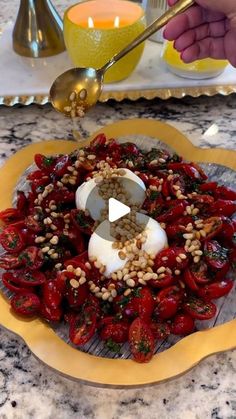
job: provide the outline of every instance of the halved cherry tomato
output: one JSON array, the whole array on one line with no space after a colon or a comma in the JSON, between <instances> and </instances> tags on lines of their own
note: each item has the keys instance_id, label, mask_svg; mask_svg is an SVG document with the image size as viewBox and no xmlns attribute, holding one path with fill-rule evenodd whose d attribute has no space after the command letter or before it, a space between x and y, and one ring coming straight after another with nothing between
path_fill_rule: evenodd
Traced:
<instances>
[{"instance_id":1,"label":"halved cherry tomato","mask_svg":"<svg viewBox=\"0 0 236 419\"><path fill-rule=\"evenodd\" d=\"M20 251L24 248L25 245L24 240L22 234L16 227L12 226L8 226L1 232L0 237L0 243L4 249L10 253L16 253Z\"/></svg>"},{"instance_id":2,"label":"halved cherry tomato","mask_svg":"<svg viewBox=\"0 0 236 419\"><path fill-rule=\"evenodd\" d=\"M168 324L168 323L158 320L152 320L150 324L150 328L154 338L155 339L159 340L164 339L170 334L170 327Z\"/></svg>"},{"instance_id":3,"label":"halved cherry tomato","mask_svg":"<svg viewBox=\"0 0 236 419\"><path fill-rule=\"evenodd\" d=\"M71 320L69 330L69 336L72 343L76 345L83 345L91 339L91 338L95 333L97 325L97 317L95 312L88 307L83 310L83 311L79 313Z\"/></svg>"},{"instance_id":4,"label":"halved cherry tomato","mask_svg":"<svg viewBox=\"0 0 236 419\"><path fill-rule=\"evenodd\" d=\"M37 295L31 292L25 291L23 291L18 293L13 297L11 299L11 306L14 311L19 314L27 316L32 316L36 315L39 311L40 307L40 301Z\"/></svg>"},{"instance_id":5,"label":"halved cherry tomato","mask_svg":"<svg viewBox=\"0 0 236 419\"><path fill-rule=\"evenodd\" d=\"M92 230L94 226L94 221L90 216L86 216L84 210L74 209L72 210L71 211L71 218L74 225L79 231L85 234L90 235L92 234Z\"/></svg>"},{"instance_id":6,"label":"halved cherry tomato","mask_svg":"<svg viewBox=\"0 0 236 419\"><path fill-rule=\"evenodd\" d=\"M193 291L197 291L199 288L200 287L196 284L195 279L191 271L187 268L184 272L183 278L186 285Z\"/></svg>"},{"instance_id":7,"label":"halved cherry tomato","mask_svg":"<svg viewBox=\"0 0 236 419\"><path fill-rule=\"evenodd\" d=\"M18 210L22 213L26 213L26 212L28 208L28 201L26 196L24 192L22 191L17 190L17 201L16 206Z\"/></svg>"},{"instance_id":8,"label":"halved cherry tomato","mask_svg":"<svg viewBox=\"0 0 236 419\"><path fill-rule=\"evenodd\" d=\"M71 284L70 281L67 281L66 286L65 296L67 300L70 307L73 308L79 308L85 301L87 297L89 292L87 283L84 284L79 286L78 288L74 288Z\"/></svg>"},{"instance_id":9,"label":"halved cherry tomato","mask_svg":"<svg viewBox=\"0 0 236 419\"><path fill-rule=\"evenodd\" d=\"M9 208L2 211L0 211L0 221L1 221L6 224L10 224L15 222L21 219L22 219L22 215L18 208Z\"/></svg>"},{"instance_id":10,"label":"halved cherry tomato","mask_svg":"<svg viewBox=\"0 0 236 419\"><path fill-rule=\"evenodd\" d=\"M22 286L19 282L18 275L12 272L4 272L2 275L2 282L5 287L11 291L16 293L24 291L31 292L33 292L33 288L31 287L22 287Z\"/></svg>"},{"instance_id":11,"label":"halved cherry tomato","mask_svg":"<svg viewBox=\"0 0 236 419\"><path fill-rule=\"evenodd\" d=\"M200 320L205 320L213 318L216 314L217 310L216 306L212 302L208 302L196 297L188 297L188 299L183 305L184 310L189 314L192 318Z\"/></svg>"},{"instance_id":12,"label":"halved cherry tomato","mask_svg":"<svg viewBox=\"0 0 236 419\"><path fill-rule=\"evenodd\" d=\"M137 288L134 292L135 294L131 296L129 301L125 307L124 312L128 317L133 317L138 316L143 320L148 322L150 319L155 305L153 297L151 292L149 288L148 287L144 287L142 288Z\"/></svg>"},{"instance_id":13,"label":"halved cherry tomato","mask_svg":"<svg viewBox=\"0 0 236 419\"><path fill-rule=\"evenodd\" d=\"M236 211L236 204L234 201L230 200L227 200L219 199L213 203L210 208L210 212L214 215L215 214L219 216L220 215L226 216L227 217L231 217Z\"/></svg>"},{"instance_id":14,"label":"halved cherry tomato","mask_svg":"<svg viewBox=\"0 0 236 419\"><path fill-rule=\"evenodd\" d=\"M67 171L68 166L72 165L71 164L71 160L69 156L70 155L62 155L57 158L55 164L53 168L53 174L57 176L58 177L62 177Z\"/></svg>"},{"instance_id":15,"label":"halved cherry tomato","mask_svg":"<svg viewBox=\"0 0 236 419\"><path fill-rule=\"evenodd\" d=\"M107 324L103 327L99 334L102 340L106 340L113 339L111 340L117 343L123 343L127 341L128 339L129 328L129 324L123 321L118 321Z\"/></svg>"},{"instance_id":16,"label":"halved cherry tomato","mask_svg":"<svg viewBox=\"0 0 236 419\"><path fill-rule=\"evenodd\" d=\"M155 272L158 268L163 267L168 267L171 269L172 269L176 262L175 256L175 252L173 248L169 247L170 248L165 249L158 253L154 261L154 266Z\"/></svg>"},{"instance_id":17,"label":"halved cherry tomato","mask_svg":"<svg viewBox=\"0 0 236 419\"><path fill-rule=\"evenodd\" d=\"M39 154L35 154L34 159L35 163L40 170L43 170L47 172L48 173L50 173L54 165L56 160L54 157L48 156L43 155L38 153Z\"/></svg>"},{"instance_id":18,"label":"halved cherry tomato","mask_svg":"<svg viewBox=\"0 0 236 419\"><path fill-rule=\"evenodd\" d=\"M198 290L198 295L202 298L208 300L217 299L222 297L228 294L231 290L233 286L233 281L227 280L223 280L219 282L216 282L206 285Z\"/></svg>"},{"instance_id":19,"label":"halved cherry tomato","mask_svg":"<svg viewBox=\"0 0 236 419\"><path fill-rule=\"evenodd\" d=\"M171 332L176 335L187 335L193 332L195 327L194 321L192 317L189 315L185 313L181 313L183 314L177 314L174 319L171 325Z\"/></svg>"},{"instance_id":20,"label":"halved cherry tomato","mask_svg":"<svg viewBox=\"0 0 236 419\"><path fill-rule=\"evenodd\" d=\"M202 260L199 261L201 262L192 264L189 268L190 274L192 275L193 279L196 284L205 284L209 282L209 280L210 280L207 272L208 270L207 264Z\"/></svg>"},{"instance_id":21,"label":"halved cherry tomato","mask_svg":"<svg viewBox=\"0 0 236 419\"><path fill-rule=\"evenodd\" d=\"M188 224L193 222L193 220L191 216L183 216L185 217L180 217L180 218L176 220L171 224L168 223L165 230L168 237L168 239L172 239L174 241L179 241L183 239L183 234L186 233L186 228Z\"/></svg>"},{"instance_id":22,"label":"halved cherry tomato","mask_svg":"<svg viewBox=\"0 0 236 419\"><path fill-rule=\"evenodd\" d=\"M58 288L57 283L57 282L52 280L44 283L42 288L43 294L43 300L45 304L47 307L55 309L59 307L61 303L62 299L62 294L60 289Z\"/></svg>"},{"instance_id":23,"label":"halved cherry tomato","mask_svg":"<svg viewBox=\"0 0 236 419\"><path fill-rule=\"evenodd\" d=\"M221 217L220 217L214 216L216 217L211 217L204 220L203 220L202 224L203 224L202 230L204 230L206 234L206 236L202 238L203 241L208 240L214 237L220 233L222 229L223 225L223 223Z\"/></svg>"},{"instance_id":24,"label":"halved cherry tomato","mask_svg":"<svg viewBox=\"0 0 236 419\"><path fill-rule=\"evenodd\" d=\"M161 215L157 217L157 221L162 222L171 222L182 216L184 213L187 205L187 201L186 201L180 200L182 201L178 201L175 206L169 209Z\"/></svg>"},{"instance_id":25,"label":"halved cherry tomato","mask_svg":"<svg viewBox=\"0 0 236 419\"><path fill-rule=\"evenodd\" d=\"M191 194L191 200L195 202L199 205L199 204L203 204L207 206L212 205L214 205L214 199L211 195L205 194Z\"/></svg>"},{"instance_id":26,"label":"halved cherry tomato","mask_svg":"<svg viewBox=\"0 0 236 419\"><path fill-rule=\"evenodd\" d=\"M175 315L179 307L179 301L173 296L169 296L162 299L161 300L158 304L156 308L155 307L153 316L162 320L166 320L169 319Z\"/></svg>"},{"instance_id":27,"label":"halved cherry tomato","mask_svg":"<svg viewBox=\"0 0 236 419\"><path fill-rule=\"evenodd\" d=\"M62 308L59 306L55 308L51 307L53 306L48 307L44 302L41 303L40 312L41 316L46 320L54 322L58 322L61 320L63 312L62 313Z\"/></svg>"},{"instance_id":28,"label":"halved cherry tomato","mask_svg":"<svg viewBox=\"0 0 236 419\"><path fill-rule=\"evenodd\" d=\"M216 269L223 269L226 264L227 264L228 260L228 250L220 245L217 240L213 240L205 242L204 247L204 253L207 263L212 267Z\"/></svg>"},{"instance_id":29,"label":"halved cherry tomato","mask_svg":"<svg viewBox=\"0 0 236 419\"><path fill-rule=\"evenodd\" d=\"M102 134L98 134L90 143L90 149L95 151L99 149L104 147L106 143L106 137L104 133L100 133Z\"/></svg>"},{"instance_id":30,"label":"halved cherry tomato","mask_svg":"<svg viewBox=\"0 0 236 419\"><path fill-rule=\"evenodd\" d=\"M215 191L215 193L216 197L222 199L235 201L236 199L236 191L229 188L225 186L218 186Z\"/></svg>"},{"instance_id":31,"label":"halved cherry tomato","mask_svg":"<svg viewBox=\"0 0 236 419\"><path fill-rule=\"evenodd\" d=\"M37 270L33 271L25 270L26 269L22 270L17 273L18 277L19 283L24 286L38 286L43 284L46 282L46 278L44 274L41 272Z\"/></svg>"},{"instance_id":32,"label":"halved cherry tomato","mask_svg":"<svg viewBox=\"0 0 236 419\"><path fill-rule=\"evenodd\" d=\"M22 262L17 256L9 254L5 254L2 256L0 256L0 268L2 268L6 270L14 269L18 268L22 266Z\"/></svg>"},{"instance_id":33,"label":"halved cherry tomato","mask_svg":"<svg viewBox=\"0 0 236 419\"><path fill-rule=\"evenodd\" d=\"M236 232L236 224L235 220L231 220L230 218L222 216L221 218L222 220L222 227L220 237L221 241L222 239L228 243L233 244L234 236L234 235Z\"/></svg>"},{"instance_id":34,"label":"halved cherry tomato","mask_svg":"<svg viewBox=\"0 0 236 419\"><path fill-rule=\"evenodd\" d=\"M217 182L205 182L207 183L203 183L199 185L198 189L203 192L214 192L216 189L218 185Z\"/></svg>"},{"instance_id":35,"label":"halved cherry tomato","mask_svg":"<svg viewBox=\"0 0 236 419\"><path fill-rule=\"evenodd\" d=\"M163 277L162 278L154 279L153 279L149 281L149 285L154 288L163 288L169 286L174 282L174 278L171 274L165 273Z\"/></svg>"},{"instance_id":36,"label":"halved cherry tomato","mask_svg":"<svg viewBox=\"0 0 236 419\"><path fill-rule=\"evenodd\" d=\"M41 231L42 231L43 227L43 223L37 220L35 220L34 215L30 215L25 218L25 224L28 229L37 233Z\"/></svg>"},{"instance_id":37,"label":"halved cherry tomato","mask_svg":"<svg viewBox=\"0 0 236 419\"><path fill-rule=\"evenodd\" d=\"M222 280L225 280L226 276L228 273L231 267L230 262L230 260L228 260L228 261L224 266L223 268L214 272L214 281L218 282Z\"/></svg>"},{"instance_id":38,"label":"halved cherry tomato","mask_svg":"<svg viewBox=\"0 0 236 419\"><path fill-rule=\"evenodd\" d=\"M27 268L31 270L36 270L40 268L43 265L44 261L43 254L40 249L35 246L30 246L26 248L25 248L20 254L18 258L21 263Z\"/></svg>"},{"instance_id":39,"label":"halved cherry tomato","mask_svg":"<svg viewBox=\"0 0 236 419\"><path fill-rule=\"evenodd\" d=\"M137 362L142 363L150 361L153 355L154 351L154 338L150 328L142 319L136 318L132 323L129 330L129 339L130 349L133 357Z\"/></svg>"},{"instance_id":40,"label":"halved cherry tomato","mask_svg":"<svg viewBox=\"0 0 236 419\"><path fill-rule=\"evenodd\" d=\"M181 287L177 285L173 285L163 289L157 294L157 299L156 297L157 302L162 300L168 297L173 297L179 302L181 302L184 296L184 292L182 288L179 288Z\"/></svg>"}]
</instances>

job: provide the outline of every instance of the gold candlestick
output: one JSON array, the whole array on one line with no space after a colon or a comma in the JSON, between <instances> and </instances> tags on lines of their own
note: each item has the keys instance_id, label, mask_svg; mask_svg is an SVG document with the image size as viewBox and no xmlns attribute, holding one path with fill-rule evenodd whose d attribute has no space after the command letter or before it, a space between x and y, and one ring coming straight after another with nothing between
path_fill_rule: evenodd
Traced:
<instances>
[{"instance_id":1,"label":"gold candlestick","mask_svg":"<svg viewBox=\"0 0 236 419\"><path fill-rule=\"evenodd\" d=\"M35 58L46 57L58 54L65 50L63 35L63 23L59 15L50 0L21 0L20 6L13 32L13 48L16 53L23 56Z\"/></svg>"}]
</instances>

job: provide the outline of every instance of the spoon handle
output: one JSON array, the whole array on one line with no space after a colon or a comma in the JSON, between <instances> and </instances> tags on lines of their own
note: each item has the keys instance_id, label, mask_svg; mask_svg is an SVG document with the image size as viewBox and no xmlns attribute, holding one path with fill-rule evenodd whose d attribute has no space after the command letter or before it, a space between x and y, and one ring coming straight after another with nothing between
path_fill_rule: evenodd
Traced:
<instances>
[{"instance_id":1,"label":"spoon handle","mask_svg":"<svg viewBox=\"0 0 236 419\"><path fill-rule=\"evenodd\" d=\"M157 31L167 24L173 17L179 14L187 9L195 3L194 0L179 0L176 4L167 10L162 16L157 19L150 25L137 37L127 46L113 57L101 68L101 71L105 72L105 71L131 51Z\"/></svg>"}]
</instances>

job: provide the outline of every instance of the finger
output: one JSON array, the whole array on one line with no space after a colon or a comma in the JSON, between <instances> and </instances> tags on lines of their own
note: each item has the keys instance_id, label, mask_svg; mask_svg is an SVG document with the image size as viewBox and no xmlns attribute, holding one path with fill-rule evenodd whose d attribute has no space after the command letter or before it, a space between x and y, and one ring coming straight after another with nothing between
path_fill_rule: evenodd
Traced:
<instances>
[{"instance_id":1,"label":"finger","mask_svg":"<svg viewBox=\"0 0 236 419\"><path fill-rule=\"evenodd\" d=\"M226 34L228 27L227 20L225 19L217 22L208 23L201 25L195 29L191 29L186 32L183 34L175 41L174 46L177 51L181 51L189 47L197 41L199 41L209 37L222 37Z\"/></svg>"},{"instance_id":2,"label":"finger","mask_svg":"<svg viewBox=\"0 0 236 419\"><path fill-rule=\"evenodd\" d=\"M181 34L190 29L194 28L203 24L217 21L221 20L225 18L224 14L216 12L212 12L208 10L202 8L198 6L192 6L190 9L172 19L166 26L164 33L164 37L169 40L174 40L180 36Z\"/></svg>"},{"instance_id":3,"label":"finger","mask_svg":"<svg viewBox=\"0 0 236 419\"><path fill-rule=\"evenodd\" d=\"M225 59L226 57L224 43L224 38L211 38L209 37L197 42L184 50L181 54L181 58L185 63L189 63L199 59L209 58L218 59Z\"/></svg>"}]
</instances>

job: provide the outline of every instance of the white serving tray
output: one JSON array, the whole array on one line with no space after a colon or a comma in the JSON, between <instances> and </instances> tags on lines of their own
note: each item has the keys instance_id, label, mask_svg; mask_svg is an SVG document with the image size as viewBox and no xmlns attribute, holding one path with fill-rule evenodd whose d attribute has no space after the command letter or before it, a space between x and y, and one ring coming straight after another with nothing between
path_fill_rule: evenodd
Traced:
<instances>
[{"instance_id":1,"label":"white serving tray","mask_svg":"<svg viewBox=\"0 0 236 419\"><path fill-rule=\"evenodd\" d=\"M211 96L219 93L225 95L236 92L236 69L229 65L221 75L213 79L201 80L195 80L187 79L176 76L168 71L162 62L160 56L162 45L147 40L143 56L137 68L131 76L122 82L105 85L100 99L103 103L109 99L122 100L126 98L133 100L143 97L147 99L152 99L156 97L163 99L174 97L180 98L188 95L197 97L203 94ZM66 52L53 57L42 59L30 59L19 56L12 50L12 35L13 23L8 23L0 34L0 104L11 106L17 103L21 103L26 105L32 103L44 104L48 102L48 95L49 89L54 79L58 75L72 66L69 58Z\"/></svg>"}]
</instances>

